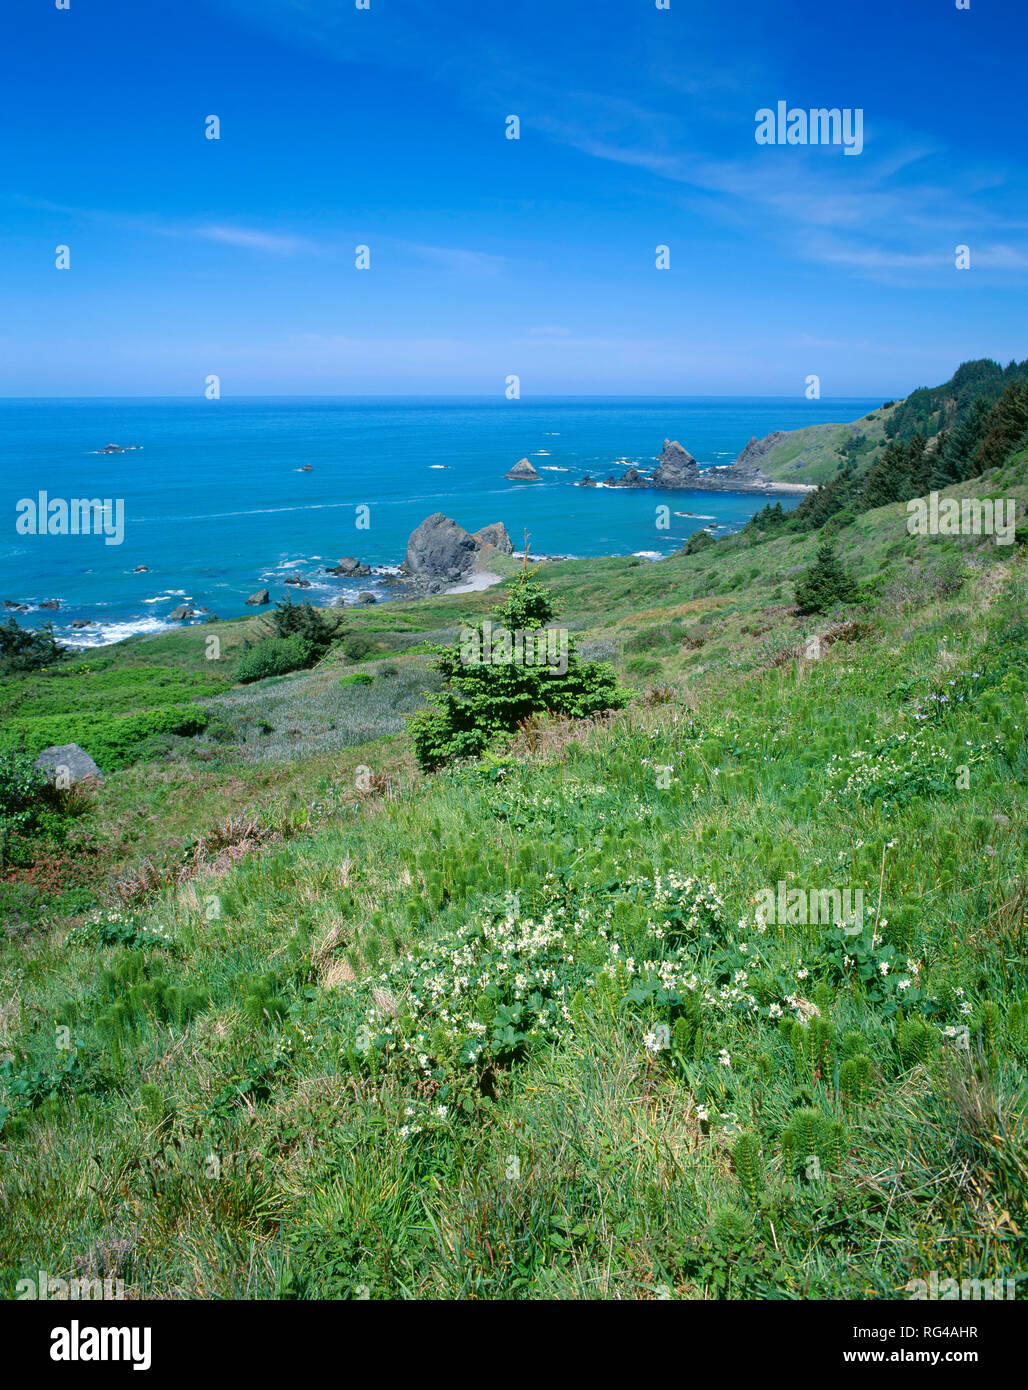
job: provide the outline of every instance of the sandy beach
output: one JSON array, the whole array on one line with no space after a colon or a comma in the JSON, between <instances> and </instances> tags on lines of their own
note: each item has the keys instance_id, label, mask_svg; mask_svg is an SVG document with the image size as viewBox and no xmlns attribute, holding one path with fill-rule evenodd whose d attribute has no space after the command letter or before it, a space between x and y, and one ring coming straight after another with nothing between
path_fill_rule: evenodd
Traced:
<instances>
[{"instance_id":1,"label":"sandy beach","mask_svg":"<svg viewBox=\"0 0 1028 1390\"><path fill-rule=\"evenodd\" d=\"M444 591L448 594L457 594L481 591L502 582L502 577L486 569L473 575L465 581Z\"/></svg>"}]
</instances>

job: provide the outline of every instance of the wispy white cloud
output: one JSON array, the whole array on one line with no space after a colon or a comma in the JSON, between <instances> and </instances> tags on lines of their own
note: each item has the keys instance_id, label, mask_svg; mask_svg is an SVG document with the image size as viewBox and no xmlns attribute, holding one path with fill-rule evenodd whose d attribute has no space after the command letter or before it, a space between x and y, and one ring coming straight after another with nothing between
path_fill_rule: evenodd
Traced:
<instances>
[{"instance_id":1,"label":"wispy white cloud","mask_svg":"<svg viewBox=\"0 0 1028 1390\"><path fill-rule=\"evenodd\" d=\"M457 247L448 247L406 242L390 239L386 242L442 269L463 275L492 274L504 268L508 263L508 258L501 254Z\"/></svg>"},{"instance_id":2,"label":"wispy white cloud","mask_svg":"<svg viewBox=\"0 0 1028 1390\"><path fill-rule=\"evenodd\" d=\"M319 249L317 242L297 235L275 233L253 228L218 224L193 229L197 237L236 247L282 255L308 254Z\"/></svg>"}]
</instances>

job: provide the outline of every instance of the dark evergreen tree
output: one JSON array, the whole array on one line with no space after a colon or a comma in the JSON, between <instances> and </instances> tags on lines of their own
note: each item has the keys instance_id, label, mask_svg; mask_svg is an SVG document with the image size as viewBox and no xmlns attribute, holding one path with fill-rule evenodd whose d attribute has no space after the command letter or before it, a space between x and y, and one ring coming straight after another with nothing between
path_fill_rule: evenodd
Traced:
<instances>
[{"instance_id":1,"label":"dark evergreen tree","mask_svg":"<svg viewBox=\"0 0 1028 1390\"><path fill-rule=\"evenodd\" d=\"M445 680L444 690L431 698L434 708L419 711L408 723L418 765L430 771L455 758L478 756L499 737L514 732L520 723L534 713L552 712L577 718L626 705L633 693L621 687L610 664L581 661L568 634L562 632L562 658L558 664L516 658L516 642L489 656L484 623L465 627L452 646L441 654L437 665ZM555 612L549 592L525 573L517 578L508 591L506 603L496 611L497 626L489 635L489 644L495 644L497 633L539 634L542 644ZM566 671L553 668L566 664Z\"/></svg>"},{"instance_id":2,"label":"dark evergreen tree","mask_svg":"<svg viewBox=\"0 0 1028 1390\"><path fill-rule=\"evenodd\" d=\"M991 469L1001 466L1011 454L1028 443L1028 387L1018 382L1009 387L993 408L986 423L986 432L974 456L972 464L972 476L978 476Z\"/></svg>"},{"instance_id":3,"label":"dark evergreen tree","mask_svg":"<svg viewBox=\"0 0 1028 1390\"><path fill-rule=\"evenodd\" d=\"M878 461L867 474L860 492L860 505L862 510L869 510L908 498L913 495L910 490L910 452L907 442L896 440L887 445Z\"/></svg>"},{"instance_id":4,"label":"dark evergreen tree","mask_svg":"<svg viewBox=\"0 0 1028 1390\"><path fill-rule=\"evenodd\" d=\"M810 567L797 583L795 592L796 602L802 613L809 614L824 613L837 602L847 603L855 600L858 592L857 584L850 574L843 568L830 544L825 544L818 549L816 562Z\"/></svg>"},{"instance_id":5,"label":"dark evergreen tree","mask_svg":"<svg viewBox=\"0 0 1028 1390\"><path fill-rule=\"evenodd\" d=\"M21 628L13 617L6 623L0 624L0 673L35 670L55 663L68 654L68 649L60 645L55 639L51 623L34 630Z\"/></svg>"},{"instance_id":6,"label":"dark evergreen tree","mask_svg":"<svg viewBox=\"0 0 1028 1390\"><path fill-rule=\"evenodd\" d=\"M974 456L984 435L990 410L988 401L980 397L973 403L964 416L947 434L936 455L934 468L929 480L929 490L943 488L966 479L970 474Z\"/></svg>"}]
</instances>

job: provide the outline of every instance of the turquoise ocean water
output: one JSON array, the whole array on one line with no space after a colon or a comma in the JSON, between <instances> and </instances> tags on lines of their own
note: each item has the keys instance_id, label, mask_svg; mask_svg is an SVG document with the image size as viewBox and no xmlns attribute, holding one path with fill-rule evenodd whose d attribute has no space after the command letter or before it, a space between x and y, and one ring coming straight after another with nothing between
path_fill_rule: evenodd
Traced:
<instances>
[{"instance_id":1,"label":"turquoise ocean water","mask_svg":"<svg viewBox=\"0 0 1028 1390\"><path fill-rule=\"evenodd\" d=\"M430 513L442 511L471 531L500 520L519 549L527 526L533 554L597 555L638 553L656 559L679 548L693 531L715 522L722 535L742 525L767 499L755 495L575 488L586 473L603 480L624 459L649 467L668 437L679 440L704 467L730 463L751 436L823 422L855 420L880 401L755 398L549 398L512 402L478 398L291 398L249 399L0 400L0 597L29 604L16 618L28 626L53 619L58 635L71 637L70 621L85 617L95 624L74 634L77 643L89 646L168 626L168 612L189 601L226 618L250 611L243 602L258 586L323 603L369 588L388 598L377 580L344 581L318 572L348 554L375 566L401 562L409 533ZM100 536L17 535L17 503L42 491L52 498L101 497L124 502L124 541L108 546ZM503 473L526 455L541 473L540 484L508 484ZM656 507L665 502L672 510L670 530L656 529ZM311 589L286 589L290 572L311 579ZM109 443L140 448L111 456L94 452ZM355 526L360 506L369 507L369 529ZM61 601L57 613L38 607L47 598Z\"/></svg>"}]
</instances>

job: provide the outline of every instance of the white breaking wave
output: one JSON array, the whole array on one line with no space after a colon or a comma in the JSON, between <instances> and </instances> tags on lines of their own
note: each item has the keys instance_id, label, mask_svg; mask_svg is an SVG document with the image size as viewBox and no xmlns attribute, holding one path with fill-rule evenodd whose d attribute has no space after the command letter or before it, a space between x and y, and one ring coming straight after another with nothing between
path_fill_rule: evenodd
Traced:
<instances>
[{"instance_id":1,"label":"white breaking wave","mask_svg":"<svg viewBox=\"0 0 1028 1390\"><path fill-rule=\"evenodd\" d=\"M155 617L146 617L118 622L98 624L94 628L73 630L66 636L62 633L61 640L63 644L79 648L94 648L119 642L136 635L157 633L165 631L175 626Z\"/></svg>"}]
</instances>

